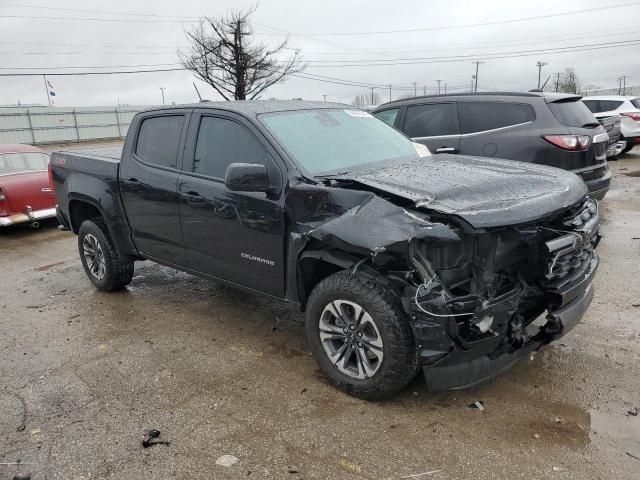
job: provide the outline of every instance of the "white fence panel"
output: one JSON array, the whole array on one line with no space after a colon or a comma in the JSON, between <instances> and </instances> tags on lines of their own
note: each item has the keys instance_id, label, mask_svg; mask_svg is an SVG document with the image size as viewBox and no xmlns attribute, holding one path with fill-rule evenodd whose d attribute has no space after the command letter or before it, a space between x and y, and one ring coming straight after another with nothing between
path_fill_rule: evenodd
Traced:
<instances>
[{"instance_id":1,"label":"white fence panel","mask_svg":"<svg viewBox=\"0 0 640 480\"><path fill-rule=\"evenodd\" d=\"M89 107L71 108L49 107L0 107L0 143L26 143L39 144L82 141L87 140L117 138L124 137L135 114L147 107L140 107Z\"/></svg>"}]
</instances>

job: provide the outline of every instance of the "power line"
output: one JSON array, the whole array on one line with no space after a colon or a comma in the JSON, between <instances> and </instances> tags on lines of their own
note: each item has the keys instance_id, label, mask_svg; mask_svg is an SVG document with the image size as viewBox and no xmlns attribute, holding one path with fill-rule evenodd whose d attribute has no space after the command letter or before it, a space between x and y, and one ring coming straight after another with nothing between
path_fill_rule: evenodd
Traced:
<instances>
[{"instance_id":1,"label":"power line","mask_svg":"<svg viewBox=\"0 0 640 480\"><path fill-rule=\"evenodd\" d=\"M0 67L0 70L32 70L36 69L53 70L76 69L93 69L116 68L130 68L153 67L166 66L183 65L180 63L165 63L161 64L150 64L128 65L119 65L97 66L65 66L43 67ZM51 73L47 73L48 76Z\"/></svg>"},{"instance_id":2,"label":"power line","mask_svg":"<svg viewBox=\"0 0 640 480\"><path fill-rule=\"evenodd\" d=\"M335 60L331 61L325 60L305 60L305 63L320 63L328 65L343 66L350 63L381 62L410 62L421 63L422 60L433 60L462 59L467 60L470 58L483 58L495 55L502 55L523 54L534 53L536 54L549 52L553 50L572 50L578 48L587 50L591 47L618 46L626 46L626 44L633 44L640 42L640 38L638 39L624 40L620 41L588 44L560 47L543 48L505 52L476 53L456 56L436 57L414 57L374 59L353 60Z\"/></svg>"},{"instance_id":3,"label":"power line","mask_svg":"<svg viewBox=\"0 0 640 480\"><path fill-rule=\"evenodd\" d=\"M415 51L424 52L425 50L434 51L468 50L471 48L479 48L512 45L529 45L533 44L537 45L559 41L568 41L590 39L594 38L636 34L640 33L639 28L632 28L625 31L619 31L598 34L600 31L591 32L591 34L578 36L561 36L545 35L545 39L533 39L510 41L505 41L485 43L480 44L476 43L454 43L446 42L448 46L443 48L433 44L426 45L419 48L400 47L396 48L384 48L356 49L362 52L384 53L405 52ZM310 52L322 55L338 55L343 54L354 55L354 49L309 49L305 48L304 52ZM287 47L288 50L298 50L298 48L291 47ZM450 45L456 45L451 49Z\"/></svg>"},{"instance_id":4,"label":"power line","mask_svg":"<svg viewBox=\"0 0 640 480\"><path fill-rule=\"evenodd\" d=\"M122 12L116 11L109 11L84 9L57 7L34 5L4 3L0 3L1 6L32 9L41 9L59 11L65 11L87 13L112 15L135 16L147 17L164 18L184 19L197 20L199 17L192 17L176 15L164 15L145 13Z\"/></svg>"},{"instance_id":5,"label":"power line","mask_svg":"<svg viewBox=\"0 0 640 480\"><path fill-rule=\"evenodd\" d=\"M21 15L0 15L0 18L13 19L29 19L52 20L74 20L85 21L108 22L150 23L194 23L200 20L183 20L161 19L129 19L115 18L111 19L107 18L89 17L65 17L43 16Z\"/></svg>"},{"instance_id":6,"label":"power line","mask_svg":"<svg viewBox=\"0 0 640 480\"><path fill-rule=\"evenodd\" d=\"M316 36L353 36L390 34L471 28L512 23L517 23L599 11L615 9L638 5L639 1L620 4L561 12L550 14L480 23L406 29L362 32L339 32L307 33L303 34L292 32L276 27L269 26L255 22L254 23L274 30L278 30L283 33L272 33L262 32L263 35L290 35L311 37ZM0 15L0 18L13 18L59 20L73 20L107 22L130 22L153 23L186 23L199 22L199 18L191 17L167 16L151 14L140 14L120 12L94 11L56 7L15 5L11 6L26 8L44 8L52 10L71 11L116 15L155 17L151 19L109 19L94 17L65 17L22 15Z\"/></svg>"},{"instance_id":7,"label":"power line","mask_svg":"<svg viewBox=\"0 0 640 480\"><path fill-rule=\"evenodd\" d=\"M543 54L548 55L586 51L625 47L640 45L640 39L631 40L624 44L594 44L598 46L583 46L561 47L550 49L542 49L521 51L505 52L498 52L486 54L482 54L478 53L464 56L430 57L424 59L407 59L408 61L396 61L392 59L387 60L383 59L379 60L374 63L328 63L311 65L312 68L360 67L373 66L384 66L413 65L437 63L452 63L469 61L474 58L491 59L497 59L514 58L532 56Z\"/></svg>"},{"instance_id":8,"label":"power line","mask_svg":"<svg viewBox=\"0 0 640 480\"><path fill-rule=\"evenodd\" d=\"M605 10L615 9L638 5L640 2L636 1L622 4L612 5L576 10L561 12L553 14L540 15L527 17L471 24L454 25L393 30L358 32L334 32L312 33L305 33L304 36L350 36L373 35L420 32L425 31L447 30L456 29L471 28L512 23L516 23L579 14ZM299 35L294 32L287 33L293 35ZM272 34L276 36L281 34Z\"/></svg>"},{"instance_id":9,"label":"power line","mask_svg":"<svg viewBox=\"0 0 640 480\"><path fill-rule=\"evenodd\" d=\"M495 59L525 57L542 53L546 55L613 48L640 45L640 39L635 39L622 42L616 42L566 47L559 47L552 49L539 49L531 50L467 55L450 57L423 57L400 59L384 59L371 63L341 63L313 65L312 68L328 67L332 68L339 67L346 67L410 65L433 63L448 63L466 61L476 58L489 59ZM132 68L166 66L181 65L180 63L164 63L162 64L120 65L98 66L74 66L36 67L0 67L0 70L22 70L43 69L52 70L98 68ZM382 88L387 86L379 84L374 86Z\"/></svg>"}]
</instances>

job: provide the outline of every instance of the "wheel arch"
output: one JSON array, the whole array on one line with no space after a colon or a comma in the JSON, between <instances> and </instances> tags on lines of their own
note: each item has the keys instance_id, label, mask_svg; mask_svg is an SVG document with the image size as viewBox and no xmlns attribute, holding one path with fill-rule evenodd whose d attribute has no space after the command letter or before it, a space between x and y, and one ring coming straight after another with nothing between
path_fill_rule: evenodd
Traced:
<instances>
[{"instance_id":1,"label":"wheel arch","mask_svg":"<svg viewBox=\"0 0 640 480\"><path fill-rule=\"evenodd\" d=\"M302 311L305 310L307 301L312 290L323 280L329 276L340 271L352 268L362 259L356 256L335 250L309 250L301 253L298 259L297 268L298 297Z\"/></svg>"}]
</instances>

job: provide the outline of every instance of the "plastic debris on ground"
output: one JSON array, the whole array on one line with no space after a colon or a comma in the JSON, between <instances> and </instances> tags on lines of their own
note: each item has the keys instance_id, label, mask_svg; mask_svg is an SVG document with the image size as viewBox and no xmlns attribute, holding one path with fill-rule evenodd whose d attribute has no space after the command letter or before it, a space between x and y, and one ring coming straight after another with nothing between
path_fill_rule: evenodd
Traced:
<instances>
[{"instance_id":1,"label":"plastic debris on ground","mask_svg":"<svg viewBox=\"0 0 640 480\"><path fill-rule=\"evenodd\" d=\"M216 464L225 467L230 467L237 463L239 460L238 458L232 455L223 455L216 460Z\"/></svg>"}]
</instances>

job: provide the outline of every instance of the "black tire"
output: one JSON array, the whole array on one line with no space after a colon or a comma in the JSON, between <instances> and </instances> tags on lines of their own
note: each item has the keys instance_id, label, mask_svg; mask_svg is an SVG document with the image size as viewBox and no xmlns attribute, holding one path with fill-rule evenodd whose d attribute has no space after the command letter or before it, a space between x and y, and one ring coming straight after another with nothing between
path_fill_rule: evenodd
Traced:
<instances>
[{"instance_id":1,"label":"black tire","mask_svg":"<svg viewBox=\"0 0 640 480\"><path fill-rule=\"evenodd\" d=\"M109 292L119 290L123 288L130 283L134 272L134 262L128 258L124 258L119 254L114 246L104 222L101 218L92 218L94 219L84 221L81 225L78 232L78 245L81 261L86 274L89 279L98 290ZM101 251L104 261L102 275L99 276L92 272L87 262L84 245L85 239L91 240L95 239Z\"/></svg>"},{"instance_id":2,"label":"black tire","mask_svg":"<svg viewBox=\"0 0 640 480\"><path fill-rule=\"evenodd\" d=\"M629 152L635 145L636 144L630 144L632 145L627 144L627 145L621 152L621 154L625 154Z\"/></svg>"},{"instance_id":3,"label":"black tire","mask_svg":"<svg viewBox=\"0 0 640 480\"><path fill-rule=\"evenodd\" d=\"M385 287L382 282L359 274L353 275L345 270L327 277L314 288L307 304L305 323L307 336L313 356L321 368L325 371L332 383L351 395L368 400L376 400L391 396L406 386L418 373L418 354L412 330L407 317L395 292ZM378 368L371 377L362 379L355 378L342 372L331 360L320 338L320 324L322 315L329 303L340 301L355 302L362 307L375 324L382 340L383 355Z\"/></svg>"}]
</instances>

